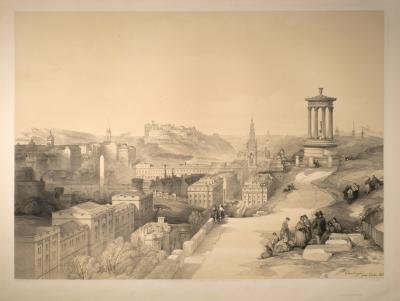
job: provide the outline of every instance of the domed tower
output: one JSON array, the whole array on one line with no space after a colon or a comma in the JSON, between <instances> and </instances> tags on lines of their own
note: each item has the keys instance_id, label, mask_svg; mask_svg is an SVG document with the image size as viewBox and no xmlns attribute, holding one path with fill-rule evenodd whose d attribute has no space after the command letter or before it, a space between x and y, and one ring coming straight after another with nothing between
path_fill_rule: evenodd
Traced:
<instances>
[{"instance_id":1,"label":"domed tower","mask_svg":"<svg viewBox=\"0 0 400 301\"><path fill-rule=\"evenodd\" d=\"M319 93L317 96L306 98L308 113L308 138L305 142L304 147L304 157L303 161L310 167L314 166L314 162L318 161L322 166L326 165L330 167L332 164L332 160L336 153L336 142L334 138L333 127L333 112L334 106L333 104L336 100L336 98L323 95L323 88L319 88ZM319 112L321 115L321 122L319 122Z\"/></svg>"},{"instance_id":2,"label":"domed tower","mask_svg":"<svg viewBox=\"0 0 400 301\"><path fill-rule=\"evenodd\" d=\"M256 140L254 124L253 119L251 119L250 129L249 134L249 138L246 145L246 158L248 167L257 167L257 140Z\"/></svg>"},{"instance_id":3,"label":"domed tower","mask_svg":"<svg viewBox=\"0 0 400 301\"><path fill-rule=\"evenodd\" d=\"M53 135L51 130L50 129L49 135L47 137L47 145L50 146L54 146L55 141L55 137Z\"/></svg>"}]
</instances>

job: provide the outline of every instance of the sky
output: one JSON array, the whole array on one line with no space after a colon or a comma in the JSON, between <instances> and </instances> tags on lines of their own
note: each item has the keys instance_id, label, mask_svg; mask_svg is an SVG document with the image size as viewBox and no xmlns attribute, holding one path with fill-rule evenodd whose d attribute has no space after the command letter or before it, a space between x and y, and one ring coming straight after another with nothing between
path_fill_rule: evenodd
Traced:
<instances>
[{"instance_id":1,"label":"sky","mask_svg":"<svg viewBox=\"0 0 400 301\"><path fill-rule=\"evenodd\" d=\"M305 134L307 130L307 113L305 97L317 95L319 87L324 87L324 94L336 98L333 125L343 131L350 131L354 121L357 127L368 126L377 131L383 131L383 89L384 27L383 12L314 12L185 12L107 12L101 13L17 12L15 18L15 64L16 132L34 127L71 129L103 135L109 125L114 134L130 132L134 135L143 135L145 123L152 121L196 127L207 134L248 135L250 119L254 119L257 134Z\"/></svg>"}]
</instances>

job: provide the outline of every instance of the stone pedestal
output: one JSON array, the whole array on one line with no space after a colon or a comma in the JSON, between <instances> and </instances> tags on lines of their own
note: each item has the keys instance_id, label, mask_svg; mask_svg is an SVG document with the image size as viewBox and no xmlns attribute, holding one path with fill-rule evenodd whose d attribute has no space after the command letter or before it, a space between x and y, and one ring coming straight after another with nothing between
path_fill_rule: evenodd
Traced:
<instances>
[{"instance_id":1,"label":"stone pedestal","mask_svg":"<svg viewBox=\"0 0 400 301\"><path fill-rule=\"evenodd\" d=\"M313 162L314 158L313 157L309 157L308 160L308 165L309 167L313 167Z\"/></svg>"},{"instance_id":2,"label":"stone pedestal","mask_svg":"<svg viewBox=\"0 0 400 301\"><path fill-rule=\"evenodd\" d=\"M333 163L333 159L336 154L336 145L331 146L317 145L313 146L309 145L305 145L304 148L304 159L308 159L309 164L308 162L309 167L314 167L313 162L314 160L318 160L320 164L320 166L324 167L332 167Z\"/></svg>"}]
</instances>

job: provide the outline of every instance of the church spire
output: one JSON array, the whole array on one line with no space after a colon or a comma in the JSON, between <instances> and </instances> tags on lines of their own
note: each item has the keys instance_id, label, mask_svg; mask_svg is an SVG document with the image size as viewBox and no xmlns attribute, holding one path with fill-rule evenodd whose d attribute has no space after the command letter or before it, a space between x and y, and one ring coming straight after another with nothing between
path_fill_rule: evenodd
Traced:
<instances>
[{"instance_id":1,"label":"church spire","mask_svg":"<svg viewBox=\"0 0 400 301\"><path fill-rule=\"evenodd\" d=\"M252 117L251 120L250 129L249 136L249 140L255 140L256 138L255 133L254 122Z\"/></svg>"},{"instance_id":2,"label":"church spire","mask_svg":"<svg viewBox=\"0 0 400 301\"><path fill-rule=\"evenodd\" d=\"M246 147L247 147L246 151L246 155L248 167L252 168L257 166L257 143L253 118L251 120L249 135L249 138Z\"/></svg>"},{"instance_id":3,"label":"church spire","mask_svg":"<svg viewBox=\"0 0 400 301\"><path fill-rule=\"evenodd\" d=\"M52 146L54 146L55 140L55 138L52 133L51 129L50 128L49 135L47 137L47 145Z\"/></svg>"}]
</instances>

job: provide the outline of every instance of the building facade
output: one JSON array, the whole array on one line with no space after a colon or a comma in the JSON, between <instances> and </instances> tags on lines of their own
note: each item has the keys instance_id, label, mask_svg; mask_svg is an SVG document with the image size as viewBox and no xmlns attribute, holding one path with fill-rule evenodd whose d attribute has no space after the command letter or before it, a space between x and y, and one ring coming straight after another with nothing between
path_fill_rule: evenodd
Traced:
<instances>
[{"instance_id":1,"label":"building facade","mask_svg":"<svg viewBox=\"0 0 400 301\"><path fill-rule=\"evenodd\" d=\"M269 174L258 174L246 181L242 189L242 200L246 207L251 207L260 206L264 204L268 201L268 198L272 193L274 189L274 181L273 177Z\"/></svg>"},{"instance_id":2,"label":"building facade","mask_svg":"<svg viewBox=\"0 0 400 301\"><path fill-rule=\"evenodd\" d=\"M211 175L220 172L228 172L236 169L235 168L225 163L197 164L187 164L161 165L154 165L150 163L139 163L135 165L135 177L140 178L146 180L154 180L158 178L162 178L175 176L180 177L187 175L199 174L204 175Z\"/></svg>"},{"instance_id":3,"label":"building facade","mask_svg":"<svg viewBox=\"0 0 400 301\"><path fill-rule=\"evenodd\" d=\"M112 204L117 206L122 204L125 205L132 205L134 212L134 229L136 229L148 222L151 221L154 215L153 204L153 193L147 194L140 190L133 190L131 191L117 194L112 197Z\"/></svg>"},{"instance_id":4,"label":"building facade","mask_svg":"<svg viewBox=\"0 0 400 301\"><path fill-rule=\"evenodd\" d=\"M80 225L87 225L88 229L88 254L95 257L101 254L106 245L115 238L116 230L117 229L119 233L127 233L131 230L131 226L134 222L133 207L131 211L127 210L121 210L120 206L106 205L100 205L93 202L85 202L70 208L52 213L52 225L59 226L67 222L74 221ZM120 225L117 226L116 221L117 220L128 220L128 222L124 222Z\"/></svg>"},{"instance_id":5,"label":"building facade","mask_svg":"<svg viewBox=\"0 0 400 301\"><path fill-rule=\"evenodd\" d=\"M17 216L15 219L15 277L19 279L47 279L56 277L59 273L60 255L60 229L57 227L53 227L47 223L42 219L34 217Z\"/></svg>"},{"instance_id":6,"label":"building facade","mask_svg":"<svg viewBox=\"0 0 400 301\"><path fill-rule=\"evenodd\" d=\"M223 179L220 177L211 177L207 176L194 183L188 187L188 204L193 207L210 208L215 205L223 204Z\"/></svg>"},{"instance_id":7,"label":"building facade","mask_svg":"<svg viewBox=\"0 0 400 301\"><path fill-rule=\"evenodd\" d=\"M68 267L70 263L75 256L85 255L89 254L88 248L89 242L89 229L88 225L81 225L75 221L69 221L59 225L60 233L60 273L65 275L68 271Z\"/></svg>"}]
</instances>

